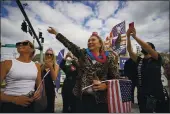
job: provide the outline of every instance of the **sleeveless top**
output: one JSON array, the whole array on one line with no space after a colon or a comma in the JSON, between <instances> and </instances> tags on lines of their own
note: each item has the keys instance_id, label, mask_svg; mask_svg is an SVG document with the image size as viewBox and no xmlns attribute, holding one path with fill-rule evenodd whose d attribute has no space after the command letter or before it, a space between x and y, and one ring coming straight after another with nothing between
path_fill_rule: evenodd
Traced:
<instances>
[{"instance_id":1,"label":"sleeveless top","mask_svg":"<svg viewBox=\"0 0 170 114\"><path fill-rule=\"evenodd\" d=\"M36 80L38 71L36 66L34 62L30 61L32 62L26 63L22 62L15 59L12 59L12 64L11 68L8 73L7 72L6 78L5 80L7 85L6 86L4 92L5 94L10 95L16 96L25 95L29 93L30 91L34 91L35 82Z\"/></svg>"}]
</instances>

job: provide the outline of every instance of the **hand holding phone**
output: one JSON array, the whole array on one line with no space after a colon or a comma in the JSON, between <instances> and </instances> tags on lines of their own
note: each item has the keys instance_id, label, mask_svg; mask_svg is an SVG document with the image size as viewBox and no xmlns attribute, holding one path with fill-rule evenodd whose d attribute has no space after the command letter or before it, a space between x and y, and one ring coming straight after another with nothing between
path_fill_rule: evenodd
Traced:
<instances>
[{"instance_id":1,"label":"hand holding phone","mask_svg":"<svg viewBox=\"0 0 170 114\"><path fill-rule=\"evenodd\" d=\"M129 24L129 29L135 28L134 27L134 22L133 22Z\"/></svg>"}]
</instances>

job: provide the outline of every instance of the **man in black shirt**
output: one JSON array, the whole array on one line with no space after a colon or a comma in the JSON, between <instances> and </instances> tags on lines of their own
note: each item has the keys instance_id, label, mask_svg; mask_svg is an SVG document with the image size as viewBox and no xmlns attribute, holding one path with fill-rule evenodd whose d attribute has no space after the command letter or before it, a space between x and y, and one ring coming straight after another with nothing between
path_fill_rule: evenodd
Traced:
<instances>
[{"instance_id":1,"label":"man in black shirt","mask_svg":"<svg viewBox=\"0 0 170 114\"><path fill-rule=\"evenodd\" d=\"M154 112L165 113L169 112L169 99L167 93L167 92L163 87L161 79L161 65L162 61L161 57L155 49L155 47L152 43L148 42L147 43L143 41L136 36L136 32L135 28L129 28L127 32L127 49L129 53L130 57L133 61L137 63L138 67L137 68L137 75L138 79L137 80L138 96L138 100L139 108L141 113L150 113ZM139 57L133 52L130 39L130 35L135 39L140 46L141 46L142 50L141 52L144 54L144 58Z\"/></svg>"},{"instance_id":2,"label":"man in black shirt","mask_svg":"<svg viewBox=\"0 0 170 114\"><path fill-rule=\"evenodd\" d=\"M76 58L74 58L74 56L69 52L68 52L65 58L66 59L63 59L60 65L60 67L64 72L66 75L66 80L65 78L64 83L62 89L63 106L63 113L75 113L76 111L76 98L72 92L72 91L74 87L76 82L77 70L77 64L78 66Z\"/></svg>"}]
</instances>

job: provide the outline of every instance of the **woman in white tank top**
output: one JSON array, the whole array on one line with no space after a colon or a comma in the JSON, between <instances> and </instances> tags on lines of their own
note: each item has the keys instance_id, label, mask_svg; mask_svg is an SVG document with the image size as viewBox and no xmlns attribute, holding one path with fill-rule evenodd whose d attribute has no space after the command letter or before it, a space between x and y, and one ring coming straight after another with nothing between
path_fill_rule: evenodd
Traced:
<instances>
[{"instance_id":1,"label":"woman in white tank top","mask_svg":"<svg viewBox=\"0 0 170 114\"><path fill-rule=\"evenodd\" d=\"M34 91L35 83L38 87L41 81L41 70L39 65L32 62L32 58L35 52L34 46L33 45L30 41L26 40L26 41L16 43L16 47L18 52L20 55L17 59L9 60L5 60L5 61L1 63L1 75L0 77L2 82L5 78L6 84L6 86L3 92L1 92L1 99L2 105L0 110L2 111L0 112L9 112L7 113L14 112L18 112L16 113L23 112L23 113L30 112L28 113L34 112L33 107L33 102L36 100L40 99L41 95L40 92L40 88L39 91L33 92ZM32 94L30 93L31 91L32 93Z\"/></svg>"}]
</instances>

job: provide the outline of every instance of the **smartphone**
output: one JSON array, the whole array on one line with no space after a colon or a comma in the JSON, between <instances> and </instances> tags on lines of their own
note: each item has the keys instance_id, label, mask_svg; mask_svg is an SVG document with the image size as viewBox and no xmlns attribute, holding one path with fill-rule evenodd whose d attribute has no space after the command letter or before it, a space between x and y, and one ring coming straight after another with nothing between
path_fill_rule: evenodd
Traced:
<instances>
[{"instance_id":1,"label":"smartphone","mask_svg":"<svg viewBox=\"0 0 170 114\"><path fill-rule=\"evenodd\" d=\"M134 22L133 22L129 24L129 28L134 28Z\"/></svg>"}]
</instances>

